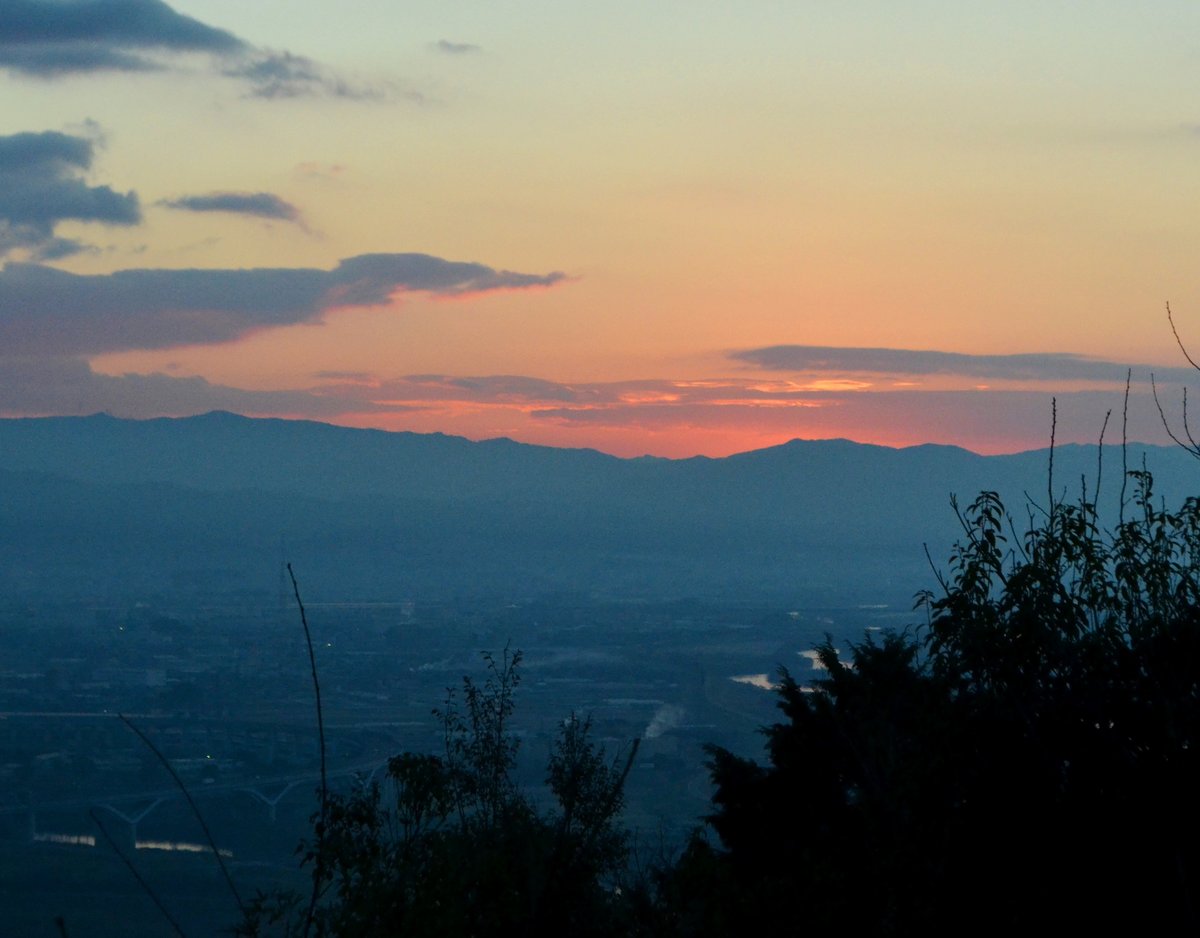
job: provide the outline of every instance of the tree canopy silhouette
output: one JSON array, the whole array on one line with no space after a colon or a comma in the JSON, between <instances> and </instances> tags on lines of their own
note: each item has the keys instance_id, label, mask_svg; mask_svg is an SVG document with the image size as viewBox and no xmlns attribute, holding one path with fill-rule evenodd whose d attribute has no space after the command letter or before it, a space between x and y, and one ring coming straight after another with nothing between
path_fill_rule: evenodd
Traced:
<instances>
[{"instance_id":1,"label":"tree canopy silhouette","mask_svg":"<svg viewBox=\"0 0 1200 938\"><path fill-rule=\"evenodd\" d=\"M829 677L805 688L784 670L778 694L782 720L766 730L769 765L761 766L717 747L710 750L718 849L697 840L661 879L662 916L676 934L717 934L764 929L877 934L1007 933L1026 928L1132 928L1153 933L1196 933L1200 816L1194 806L1200 776L1200 502L1192 497L1175 513L1157 505L1149 472L1130 472L1134 493L1130 511L1110 532L1101 526L1093 503L1052 503L1019 538L997 494L984 492L961 515L964 538L954 549L938 591L918 594L928 622L917 634L891 634L853 646L844 661L827 641L818 651Z\"/></svg>"},{"instance_id":2,"label":"tree canopy silhouette","mask_svg":"<svg viewBox=\"0 0 1200 938\"><path fill-rule=\"evenodd\" d=\"M482 684L464 676L460 695L449 692L444 707L434 711L445 733L441 754L404 753L389 759L385 781L329 794L327 807L313 822L322 825L312 842L302 846L304 862L312 866L317 900L308 914L299 894L259 895L237 932L246 935L311 933L320 936L512 936L609 935L621 933L622 906L613 887L624 867L627 849L625 832L614 822L622 807L624 783L636 750L636 744L623 761L609 761L590 738L590 720L573 714L564 721L547 767L547 782L555 801L552 810L540 812L511 778L520 744L510 725L522 654L506 650L499 658L484 654L488 674Z\"/></svg>"}]
</instances>

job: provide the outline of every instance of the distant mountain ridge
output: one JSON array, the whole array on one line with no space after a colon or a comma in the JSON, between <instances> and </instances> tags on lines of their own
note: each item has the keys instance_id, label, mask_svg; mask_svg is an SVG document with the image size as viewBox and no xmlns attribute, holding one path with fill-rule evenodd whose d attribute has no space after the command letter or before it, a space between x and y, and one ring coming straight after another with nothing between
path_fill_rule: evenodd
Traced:
<instances>
[{"instance_id":1,"label":"distant mountain ridge","mask_svg":"<svg viewBox=\"0 0 1200 938\"><path fill-rule=\"evenodd\" d=\"M104 569L160 584L196 582L251 589L274 584L281 550L302 561L322 595L406 596L427 593L581 590L617 596L723 594L833 596L868 589L908 596L930 576L921 545L943 557L958 533L948 502L951 492L967 503L982 489L999 491L1020 519L1026 494L1046 502L1048 451L985 457L956 447L929 445L896 449L841 440L798 441L723 458L622 459L592 450L535 446L504 439L475 442L453 436L345 428L317 422L251 418L216 412L196 417L136 421L105 417L0 419L0 558L9 561L9 590L71 578L82 585L104 582ZM1200 490L1200 466L1179 449L1133 445L1125 453L1131 468L1146 460L1168 505ZM1083 477L1094 487L1099 455L1096 446L1062 446L1054 450L1055 492L1076 498ZM1113 510L1120 487L1121 448L1104 447L1102 503Z\"/></svg>"}]
</instances>

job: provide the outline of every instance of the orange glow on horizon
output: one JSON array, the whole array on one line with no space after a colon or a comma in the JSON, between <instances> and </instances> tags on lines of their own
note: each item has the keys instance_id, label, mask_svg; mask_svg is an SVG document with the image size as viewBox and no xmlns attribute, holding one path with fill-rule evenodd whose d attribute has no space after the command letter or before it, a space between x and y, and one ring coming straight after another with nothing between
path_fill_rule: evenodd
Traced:
<instances>
[{"instance_id":1,"label":"orange glow on horizon","mask_svg":"<svg viewBox=\"0 0 1200 938\"><path fill-rule=\"evenodd\" d=\"M524 443L562 448L592 448L624 459L649 455L679 460L699 456L718 458L781 445L796 439L813 440L847 439L862 444L901 448L931 443L958 446L983 455L999 455L1044 448L1048 439L1008 436L965 443L928 428L903 428L863 433L862 428L781 430L730 425L711 427L681 425L659 428L592 425L577 427L550 421L524 421L507 425L496 422L494 412L481 421L469 419L486 412L481 408L456 413L456 421L448 421L446 408L427 412L417 411L390 414L348 413L326 421L337 425L397 432L443 433L476 441L506 437ZM1060 439L1060 443L1093 442L1084 436L1077 440Z\"/></svg>"}]
</instances>

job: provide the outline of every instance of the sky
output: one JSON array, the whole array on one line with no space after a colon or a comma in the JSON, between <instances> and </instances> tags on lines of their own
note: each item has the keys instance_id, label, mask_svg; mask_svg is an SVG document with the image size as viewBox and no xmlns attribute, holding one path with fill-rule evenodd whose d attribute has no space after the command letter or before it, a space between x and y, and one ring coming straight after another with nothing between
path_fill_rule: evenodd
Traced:
<instances>
[{"instance_id":1,"label":"sky","mask_svg":"<svg viewBox=\"0 0 1200 938\"><path fill-rule=\"evenodd\" d=\"M936 442L993 454L1046 446L1057 401L1056 441L1092 442L1118 439L1126 411L1129 439L1167 442L1149 380L1179 434L1183 388L1200 382L1175 341L1165 304L1185 345L1200 358L1200 5L1190 2L769 2L386 2L375 0L3 0L0 12L0 415L182 416L214 410L597 449L623 456L720 456L801 438L843 437L894 446Z\"/></svg>"}]
</instances>

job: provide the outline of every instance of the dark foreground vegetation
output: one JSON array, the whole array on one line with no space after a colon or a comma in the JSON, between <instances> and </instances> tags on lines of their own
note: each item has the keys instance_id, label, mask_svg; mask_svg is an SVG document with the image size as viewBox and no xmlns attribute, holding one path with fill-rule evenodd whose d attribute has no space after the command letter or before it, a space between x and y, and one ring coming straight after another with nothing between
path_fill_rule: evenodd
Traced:
<instances>
[{"instance_id":1,"label":"dark foreground vegetation","mask_svg":"<svg viewBox=\"0 0 1200 938\"><path fill-rule=\"evenodd\" d=\"M625 872L627 836L614 822L622 806L622 789L637 750L636 743L618 762L608 762L589 738L589 721L572 715L565 721L546 769L554 807L540 811L512 780L519 742L510 729L521 653L506 650L499 660L485 654L489 674L482 685L464 677L461 699L451 694L437 714L445 733L443 755L406 753L389 759L386 782L361 786L348 794L331 794L315 819L313 840L302 847L304 862L312 866L314 892L307 897L294 892L258 896L238 933L256 935L278 927L291 935L311 932L318 935L610 935L628 931L619 885Z\"/></svg>"},{"instance_id":2,"label":"dark foreground vegetation","mask_svg":"<svg viewBox=\"0 0 1200 938\"><path fill-rule=\"evenodd\" d=\"M812 934L936 935L1132 929L1140 933L1197 933L1200 814L1193 806L1200 781L1200 502L1191 497L1175 512L1157 504L1148 472L1130 472L1122 517L1108 530L1091 501L1032 506L1022 535L994 493L984 493L961 513L963 536L936 591L917 597L927 621L914 630L856 644L843 660L828 642L819 652L829 678L805 688L783 670L778 691L781 721L766 729L768 764L761 766L715 746L709 750L714 793L708 822L676 856L632 863L631 836L617 825L623 785L634 751L608 758L589 740L587 719L569 716L545 772L555 803L535 806L510 779L519 744L509 729L520 654L490 659L484 684L470 681L439 713L446 745L438 755L406 754L391 760L386 781L326 799L302 853L313 878L313 893L262 895L248 908L241 934L386 935L647 935Z\"/></svg>"}]
</instances>

